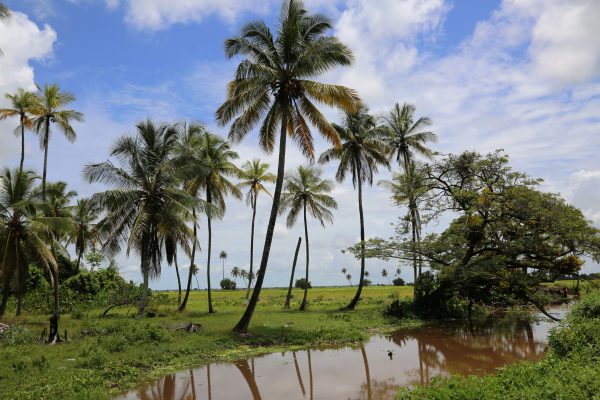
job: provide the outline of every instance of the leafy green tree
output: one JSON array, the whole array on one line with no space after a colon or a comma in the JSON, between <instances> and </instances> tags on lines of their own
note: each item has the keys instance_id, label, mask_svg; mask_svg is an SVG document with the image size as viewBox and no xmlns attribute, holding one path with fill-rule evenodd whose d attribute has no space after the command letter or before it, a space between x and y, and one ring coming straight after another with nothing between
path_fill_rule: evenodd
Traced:
<instances>
[{"instance_id":1,"label":"leafy green tree","mask_svg":"<svg viewBox=\"0 0 600 400\"><path fill-rule=\"evenodd\" d=\"M372 185L374 173L378 171L380 165L389 168L388 156L389 149L384 140L384 129L377 125L375 118L368 114L368 110L363 108L359 112L352 114L346 114L342 125L333 125L342 141L342 145L327 150L320 156L319 161L325 163L335 160L339 162L335 177L338 182L343 182L347 176L351 175L354 188L358 190L358 202L361 242L365 242L365 235L362 188L363 182ZM361 269L359 283L356 293L346 309L353 310L358 303L362 291L365 272L365 258L363 253L361 257Z\"/></svg>"},{"instance_id":2,"label":"leafy green tree","mask_svg":"<svg viewBox=\"0 0 600 400\"><path fill-rule=\"evenodd\" d=\"M306 262L305 281L309 282L309 263L310 257L307 218L307 213L320 222L324 228L326 222L333 223L333 215L329 209L337 209L337 202L328 194L332 192L334 186L332 181L321 178L321 171L316 168L309 166L300 166L294 174L286 177L285 184L285 191L281 197L281 204L280 213L289 210L287 218L287 226L291 228L295 223L301 212L303 216L305 239ZM300 311L306 310L308 287L306 287L304 291L303 299L300 306Z\"/></svg>"},{"instance_id":3,"label":"leafy green tree","mask_svg":"<svg viewBox=\"0 0 600 400\"><path fill-rule=\"evenodd\" d=\"M251 161L246 161L242 166L240 170L239 177L242 181L237 185L241 187L248 187L248 191L246 197L246 202L251 206L252 210L251 236L250 245L250 274L253 274L254 235L257 201L258 195L261 191L272 197L272 195L263 184L265 182L274 183L276 180L276 176L268 172L269 164L260 162L260 159L254 159ZM246 295L246 301L249 299L252 280L249 279Z\"/></svg>"},{"instance_id":4,"label":"leafy green tree","mask_svg":"<svg viewBox=\"0 0 600 400\"><path fill-rule=\"evenodd\" d=\"M71 240L74 244L77 255L77 270L79 270L81 261L88 248L91 244L93 247L97 239L96 232L96 224L95 223L99 217L99 211L96 204L90 199L78 199L76 205L71 207L72 217L76 226L74 234Z\"/></svg>"},{"instance_id":5,"label":"leafy green tree","mask_svg":"<svg viewBox=\"0 0 600 400\"><path fill-rule=\"evenodd\" d=\"M0 304L0 318L4 315L10 291L11 283L16 273L17 301L17 316L22 312L22 303L27 277L27 270L30 263L35 263L41 266L49 273L54 290L54 311L58 316L59 310L59 285L57 260L50 247L61 247L52 232L59 229L66 230L70 228L70 221L63 217L47 217L42 212L44 206L35 194L34 185L38 178L32 171L24 171L4 169L0 174L0 245L2 256L0 275L2 279L2 300Z\"/></svg>"},{"instance_id":6,"label":"leafy green tree","mask_svg":"<svg viewBox=\"0 0 600 400\"><path fill-rule=\"evenodd\" d=\"M83 114L77 111L63 108L75 100L75 96L70 93L61 91L58 85L45 85L38 95L38 99L36 108L34 112L36 116L34 123L35 129L40 139L40 145L44 152L44 162L42 180L42 195L45 199L46 191L46 184L48 153L49 143L51 135L51 124L54 123L69 141L73 142L76 138L76 134L74 129L71 124L74 120L80 122L84 120Z\"/></svg>"},{"instance_id":7,"label":"leafy green tree","mask_svg":"<svg viewBox=\"0 0 600 400\"><path fill-rule=\"evenodd\" d=\"M353 59L351 50L332 36L326 36L326 32L332 27L330 20L325 16L317 14L309 15L302 2L297 0L284 0L277 29L278 34L276 39L263 21L250 22L241 29L240 35L226 40L225 45L227 57L244 56L244 60L239 64L234 78L228 85L227 101L216 112L218 123L225 125L235 119L230 129L229 138L236 142L240 141L262 120L259 129L259 146L269 154L274 150L279 127L279 147L277 177L261 261L253 293L244 314L233 330L246 333L259 297L268 262L279 206L285 171L286 142L288 134L297 143L304 154L311 159L315 156L309 124L313 125L325 138L334 144L339 144L339 138L335 130L317 108L315 101L350 112L357 111L360 102L356 92L343 86L320 83L310 79L338 67L349 65Z\"/></svg>"},{"instance_id":8,"label":"leafy green tree","mask_svg":"<svg viewBox=\"0 0 600 400\"><path fill-rule=\"evenodd\" d=\"M20 87L15 94L5 94L5 97L11 102L11 108L0 109L0 120L15 117L19 117L19 126L15 129L15 133L20 135L21 141L21 154L20 158L19 171L23 171L23 167L25 155L25 129L33 129L33 124L32 115L37 106L37 96L32 92L24 90ZM2 4L0 4L0 16L2 13Z\"/></svg>"},{"instance_id":9,"label":"leafy green tree","mask_svg":"<svg viewBox=\"0 0 600 400\"><path fill-rule=\"evenodd\" d=\"M417 154L429 159L433 157L435 153L427 147L427 143L433 143L437 142L437 138L436 134L430 131L424 130L431 125L431 120L426 117L421 117L416 120L414 116L415 106L406 103L401 107L397 102L392 110L384 118L388 131L388 142L392 149L392 156L395 154L398 164L403 167L404 174L408 176L408 180L414 183L412 176L415 170L413 165L415 161L415 155ZM421 230L419 211L414 198L410 197L413 193L409 190L407 203L409 211L409 217L414 246L417 246L420 240ZM418 266L420 262L420 258L416 257L413 261L414 279L416 282Z\"/></svg>"},{"instance_id":10,"label":"leafy green tree","mask_svg":"<svg viewBox=\"0 0 600 400\"><path fill-rule=\"evenodd\" d=\"M219 211L219 216L211 211L207 212L208 241L207 260L207 285L209 313L214 313L214 308L212 302L211 283L210 276L212 241L212 216L220 217L225 213L226 209L225 196L232 195L237 198L243 197L238 187L228 180L229 177L237 176L239 170L232 161L238 158L238 154L231 149L231 144L220 137L206 132L205 134L201 136L199 147L200 155L203 161L203 169L198 177L198 181L201 188L205 191L206 197L206 201L210 206L214 205ZM224 261L228 253L221 251L220 258Z\"/></svg>"},{"instance_id":11,"label":"leafy green tree","mask_svg":"<svg viewBox=\"0 0 600 400\"><path fill-rule=\"evenodd\" d=\"M109 161L87 165L84 170L84 175L89 182L103 182L116 188L95 194L92 199L107 213L98 224L98 230L104 251L112 256L121 250L122 244L126 243L126 254L132 250L140 256L140 266L143 277L143 291L139 306L139 314L143 316L147 303L149 278L158 277L161 271L162 246L166 237L174 235L186 235L189 241L195 240L186 223L193 220L190 210L200 208L204 205L197 199L178 187L177 183L182 179L181 170L173 160L172 155L177 142L178 131L175 127L164 125L155 125L151 120L137 124L137 136L123 136L114 143L110 154L116 159L118 166Z\"/></svg>"}]
</instances>

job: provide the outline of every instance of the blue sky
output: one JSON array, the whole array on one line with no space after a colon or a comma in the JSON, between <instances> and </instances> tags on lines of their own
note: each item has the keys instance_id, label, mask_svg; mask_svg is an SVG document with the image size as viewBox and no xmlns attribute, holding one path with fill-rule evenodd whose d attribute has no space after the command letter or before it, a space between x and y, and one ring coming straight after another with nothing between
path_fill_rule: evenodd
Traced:
<instances>
[{"instance_id":1,"label":"blue sky","mask_svg":"<svg viewBox=\"0 0 600 400\"><path fill-rule=\"evenodd\" d=\"M440 141L435 148L443 153L472 149L486 152L503 147L511 156L514 167L546 180L543 189L560 193L584 211L587 217L600 227L600 163L596 160L600 147L600 37L600 2L591 0L306 0L308 10L324 12L332 18L335 34L353 49L357 60L351 68L335 70L322 79L355 87L377 115L389 109L396 101L416 104L418 114L431 116ZM72 107L84 112L87 121L77 126L78 139L72 145L56 134L50 147L49 179L66 181L85 197L102 187L83 183L80 172L84 163L105 160L112 140L125 133L132 133L135 122L150 116L159 121L200 120L217 133L227 134L214 124L214 111L224 98L225 86L236 64L224 58L223 39L234 34L245 21L260 18L273 25L280 9L278 0L55 0L5 0L16 13L9 25L0 25L0 46L5 54L0 60L0 89L2 93L39 83L55 83L78 96ZM312 280L321 284L346 284L339 269L345 267L358 277L358 264L340 251L359 238L355 195L349 183L338 185L335 194L340 205L334 226L324 229L312 222ZM228 250L227 272L233 266L247 267L250 213L245 204L231 200L226 218L215 226L213 248ZM389 237L394 231L391 225L405 210L394 208L382 188L367 189L367 236ZM300 225L289 230L279 222L266 284L284 286ZM0 122L0 165L16 165L18 141L10 135L12 123ZM241 161L259 156L275 163L272 156L261 154L252 138L237 147ZM41 167L41 154L33 137L27 139L27 164L35 169ZM124 275L138 281L138 259L118 257ZM150 285L156 288L174 288L174 272L165 266L162 277ZM373 260L368 264L375 281L381 281L380 268L395 269L395 265ZM287 163L289 169L304 162L301 155L292 148ZM267 218L258 222L256 243L262 243ZM258 216L268 214L268 199L262 199ZM199 261L204 286L205 253ZM332 121L340 117L334 110L325 110ZM220 276L220 260L214 262L215 277ZM588 264L585 271L599 271L598 265ZM317 150L325 149L325 143L317 139ZM404 267L403 277L410 278L410 268ZM324 172L333 177L330 166ZM254 258L260 258L260 244Z\"/></svg>"}]
</instances>

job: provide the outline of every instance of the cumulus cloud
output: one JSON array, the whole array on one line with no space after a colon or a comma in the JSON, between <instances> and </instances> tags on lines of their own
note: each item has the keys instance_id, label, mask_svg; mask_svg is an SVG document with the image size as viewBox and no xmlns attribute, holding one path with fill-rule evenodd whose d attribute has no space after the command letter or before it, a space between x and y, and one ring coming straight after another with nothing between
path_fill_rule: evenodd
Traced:
<instances>
[{"instance_id":1,"label":"cumulus cloud","mask_svg":"<svg viewBox=\"0 0 600 400\"><path fill-rule=\"evenodd\" d=\"M42 60L51 56L53 47L57 36L55 31L48 25L41 28L30 20L28 16L19 12L14 12L10 20L5 23L0 23L0 48L5 53L0 58L0 93L11 93L20 87L31 90L35 89L34 80L34 70L31 64L32 60ZM0 125L0 164L6 165L3 160L10 159L18 144L18 140L11 135L5 133L13 130L15 126L15 121L2 121ZM0 99L0 108L9 105L3 95Z\"/></svg>"}]
</instances>

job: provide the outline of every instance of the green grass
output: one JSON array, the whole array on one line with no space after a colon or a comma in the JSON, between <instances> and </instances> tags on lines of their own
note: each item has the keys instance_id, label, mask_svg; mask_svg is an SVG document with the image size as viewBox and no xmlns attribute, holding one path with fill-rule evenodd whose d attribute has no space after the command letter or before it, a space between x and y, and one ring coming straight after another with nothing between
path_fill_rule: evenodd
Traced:
<instances>
[{"instance_id":1,"label":"green grass","mask_svg":"<svg viewBox=\"0 0 600 400\"><path fill-rule=\"evenodd\" d=\"M37 343L37 338L47 321L48 315L26 315L18 319L9 316L4 322L28 329L15 329L0 342L0 398L39 399L58 398L62 400L77 399L106 399L136 385L144 380L177 370L219 360L232 360L262 353L326 344L352 343L366 339L369 334L389 331L399 327L397 320L387 320L382 315L382 308L395 297L412 297L412 287L365 287L358 309L352 312L339 311L352 297L356 288L314 288L309 291L309 311L296 312L301 291L295 290L291 310L282 310L286 289L264 289L247 338L231 334L231 329L244 311L243 291L216 291L213 296L216 314L207 314L206 291L192 291L186 312L176 312L176 292L167 292L169 301L155 308L156 318L134 319L135 309L118 309L102 320L98 317L101 309L61 316L61 333L65 328L69 334L69 343L52 346ZM188 321L203 325L200 333L188 333L175 329ZM404 321L403 324L417 324L417 321Z\"/></svg>"}]
</instances>

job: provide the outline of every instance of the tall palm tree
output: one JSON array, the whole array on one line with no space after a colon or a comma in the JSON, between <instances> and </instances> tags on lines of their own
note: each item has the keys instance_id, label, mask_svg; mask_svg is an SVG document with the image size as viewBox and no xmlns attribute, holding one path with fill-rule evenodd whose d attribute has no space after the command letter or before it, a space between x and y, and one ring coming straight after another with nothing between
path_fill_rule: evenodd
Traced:
<instances>
[{"instance_id":1,"label":"tall palm tree","mask_svg":"<svg viewBox=\"0 0 600 400\"><path fill-rule=\"evenodd\" d=\"M59 308L58 285L58 267L54 254L51 250L52 246L61 246L56 241L53 233L55 229L70 229L69 220L62 217L45 217L41 211L44 205L40 202L35 194L34 185L38 178L32 171L24 171L4 169L0 174L0 245L2 256L0 274L2 281L2 300L0 304L0 318L4 315L10 291L10 286L16 273L17 286L17 316L22 312L22 302L27 274L27 268L30 262L36 263L48 271L54 288L54 311L58 316Z\"/></svg>"},{"instance_id":2,"label":"tall palm tree","mask_svg":"<svg viewBox=\"0 0 600 400\"><path fill-rule=\"evenodd\" d=\"M15 129L15 133L20 134L21 142L21 154L19 167L19 171L23 171L23 167L25 154L25 129L33 129L32 113L37 107L37 98L33 92L26 91L20 87L15 94L5 94L5 96L11 103L12 108L0 109L0 120L12 117L19 117L19 126ZM0 3L0 15L1 13L1 5Z\"/></svg>"},{"instance_id":3,"label":"tall palm tree","mask_svg":"<svg viewBox=\"0 0 600 400\"><path fill-rule=\"evenodd\" d=\"M234 78L228 85L227 101L216 111L218 123L224 125L235 119L230 129L229 137L238 143L259 123L259 146L268 153L273 152L277 139L277 128L279 128L279 145L277 177L261 261L253 293L244 314L233 331L246 332L259 298L268 262L279 206L285 170L286 141L288 133L308 158L314 158L313 143L309 123L315 127L325 138L334 144L339 144L337 133L315 105L315 101L350 112L355 111L360 102L356 92L343 86L320 83L311 79L339 66L348 66L353 60L351 50L334 37L325 34L333 26L327 17L317 14L309 15L300 0L284 0L277 29L278 34L276 39L263 21L250 22L241 29L240 35L226 40L225 45L227 57L244 56L244 60L239 64Z\"/></svg>"},{"instance_id":4,"label":"tall palm tree","mask_svg":"<svg viewBox=\"0 0 600 400\"><path fill-rule=\"evenodd\" d=\"M40 145L44 152L44 162L42 180L42 195L45 199L46 193L46 183L47 169L48 151L51 132L51 124L54 123L69 141L73 142L76 138L76 134L71 124L74 121L83 121L83 114L77 111L63 108L75 100L75 96L70 93L61 91L58 85L54 84L45 86L38 95L37 107L33 113L37 116L34 121L35 129L40 139Z\"/></svg>"},{"instance_id":5,"label":"tall palm tree","mask_svg":"<svg viewBox=\"0 0 600 400\"><path fill-rule=\"evenodd\" d=\"M354 188L358 190L358 203L360 227L361 253L361 268L359 282L356 293L346 309L353 310L358 303L363 287L363 282L365 274L365 252L364 247L365 237L362 188L363 182L372 185L374 174L378 171L378 167L382 165L389 168L388 156L390 148L385 144L384 135L385 131L382 127L378 126L374 117L368 114L368 110L364 108L357 113L345 115L342 125L333 125L342 141L341 147L335 147L327 150L319 157L319 162L326 163L337 159L339 163L336 173L336 180L342 183L350 173Z\"/></svg>"},{"instance_id":6,"label":"tall palm tree","mask_svg":"<svg viewBox=\"0 0 600 400\"><path fill-rule=\"evenodd\" d=\"M406 205L408 209L407 220L410 224L411 240L413 250L420 244L421 230L421 218L419 210L419 204L422 200L422 196L426 194L428 190L425 181L425 177L416 164L412 161L410 161L408 173L401 174L399 173L394 173L391 180L383 180L377 183L388 189L392 194L392 198L397 205ZM413 278L415 283L420 274L422 267L422 263L414 250L413 253Z\"/></svg>"},{"instance_id":7,"label":"tall palm tree","mask_svg":"<svg viewBox=\"0 0 600 400\"><path fill-rule=\"evenodd\" d=\"M219 254L219 257L222 261L222 279L223 281L225 279L224 275L225 271L225 260L227 259L228 255L228 254L225 250L221 250Z\"/></svg>"},{"instance_id":8,"label":"tall palm tree","mask_svg":"<svg viewBox=\"0 0 600 400\"><path fill-rule=\"evenodd\" d=\"M306 263L305 279L308 284L309 280L309 244L307 218L307 212L324 226L326 222L333 222L333 215L329 209L337 209L337 203L332 197L328 195L332 191L334 186L332 181L325 179L321 179L321 171L314 167L308 166L300 166L294 175L286 177L285 184L285 191L282 195L281 202L281 213L289 209L287 220L287 226L292 227L295 223L300 213L303 213L305 239ZM302 311L306 309L308 285L305 285L303 299L299 309Z\"/></svg>"},{"instance_id":9,"label":"tall palm tree","mask_svg":"<svg viewBox=\"0 0 600 400\"><path fill-rule=\"evenodd\" d=\"M99 217L99 211L96 204L90 199L78 199L76 205L71 207L72 215L76 228L72 240L75 246L75 250L77 254L77 262L76 267L79 271L81 261L89 245L94 245L97 239L96 232L96 221Z\"/></svg>"},{"instance_id":10,"label":"tall palm tree","mask_svg":"<svg viewBox=\"0 0 600 400\"><path fill-rule=\"evenodd\" d=\"M237 286L237 278L245 275L242 271L246 272L238 267L233 267L230 273L234 279Z\"/></svg>"},{"instance_id":11,"label":"tall palm tree","mask_svg":"<svg viewBox=\"0 0 600 400\"><path fill-rule=\"evenodd\" d=\"M251 206L252 210L251 236L250 245L250 274L253 275L253 262L254 234L257 201L258 195L261 191L272 197L272 195L263 184L265 182L274 183L276 180L276 176L268 172L269 164L260 162L260 159L254 159L251 161L247 161L241 166L239 177L242 181L237 186L249 188L246 198L246 202ZM252 281L250 278L248 285L245 300L247 301L249 298Z\"/></svg>"},{"instance_id":12,"label":"tall palm tree","mask_svg":"<svg viewBox=\"0 0 600 400\"><path fill-rule=\"evenodd\" d=\"M206 197L206 202L219 210L220 214L217 216L213 211L207 212L208 243L207 256L207 284L209 313L214 313L214 308L212 302L211 283L210 276L212 241L212 216L220 217L226 212L225 196L232 195L237 198L242 198L241 192L238 187L228 180L229 177L237 176L239 170L232 161L238 158L238 154L231 149L231 144L218 136L207 132L201 137L200 144L200 152L204 162L204 169L198 177L201 188L205 191ZM227 256L226 252L221 251L220 258L224 260L223 255Z\"/></svg>"},{"instance_id":13,"label":"tall palm tree","mask_svg":"<svg viewBox=\"0 0 600 400\"><path fill-rule=\"evenodd\" d=\"M106 211L106 215L99 223L99 232L105 252L115 255L125 242L127 256L132 249L140 256L140 265L143 278L143 291L139 307L139 314L143 316L147 303L149 278L159 277L161 270L162 246L166 237L174 235L186 235L188 244L194 238L186 222L194 220L190 210L203 207L203 203L177 186L181 178L181 170L172 159L173 151L177 143L178 130L174 127L165 125L155 125L151 120L137 124L137 136L123 136L114 143L110 154L116 159L118 166L109 161L87 165L84 170L84 175L89 182L103 182L116 188L93 195L93 200Z\"/></svg>"},{"instance_id":14,"label":"tall palm tree","mask_svg":"<svg viewBox=\"0 0 600 400\"><path fill-rule=\"evenodd\" d=\"M208 133L205 128L199 123L193 123L191 124L183 123L176 126L179 131L179 140L175 148L176 162L179 167L183 167L186 176L182 183L183 189L191 196L198 198L199 196L203 178L207 173L208 169L205 162L205 158L203 148L203 136ZM198 223L197 213L199 210L192 208L193 239L190 257L190 265L185 294L179 306L178 311L184 311L188 301L192 283L192 277L195 277L198 290L200 289L197 275L199 271L198 267L195 263L195 255L199 244L197 239ZM214 207L210 207L209 211L220 215L219 211L214 209ZM206 209L206 203L203 201L204 205Z\"/></svg>"},{"instance_id":15,"label":"tall palm tree","mask_svg":"<svg viewBox=\"0 0 600 400\"><path fill-rule=\"evenodd\" d=\"M292 295L292 288L298 256L302 238L299 235L295 251L294 256L291 273L288 289L284 306L285 309L289 309Z\"/></svg>"},{"instance_id":16,"label":"tall palm tree","mask_svg":"<svg viewBox=\"0 0 600 400\"><path fill-rule=\"evenodd\" d=\"M415 122L415 106L405 103L400 107L399 103L396 103L393 108L384 118L388 133L387 141L392 149L391 155L395 155L396 160L403 169L406 175L410 175L414 169L411 166L417 154L430 159L436 154L427 147L427 143L433 143L437 142L437 135L431 131L426 130L432 123L428 117L420 117ZM413 246L417 246L420 241L420 225L418 211L414 199L408 198L409 215L413 240ZM415 255L413 259L414 278L416 283L418 259Z\"/></svg>"}]
</instances>

